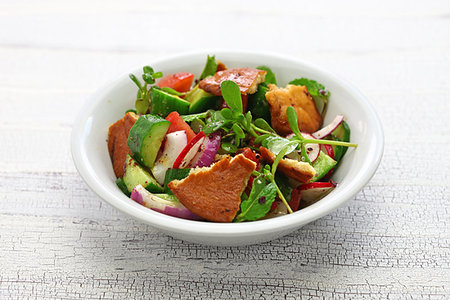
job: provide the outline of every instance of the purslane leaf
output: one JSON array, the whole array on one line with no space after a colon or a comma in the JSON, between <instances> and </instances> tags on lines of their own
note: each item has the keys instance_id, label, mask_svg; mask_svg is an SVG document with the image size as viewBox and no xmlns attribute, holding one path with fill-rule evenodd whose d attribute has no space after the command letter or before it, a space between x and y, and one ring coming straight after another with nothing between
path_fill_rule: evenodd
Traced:
<instances>
[{"instance_id":1,"label":"purslane leaf","mask_svg":"<svg viewBox=\"0 0 450 300\"><path fill-rule=\"evenodd\" d=\"M261 173L253 182L253 186L248 199L241 202L241 213L237 216L236 221L239 222L247 220L251 221L253 220L257 220L265 216L268 212L277 194L276 184L273 182L268 183L263 175Z\"/></svg>"},{"instance_id":2,"label":"purslane leaf","mask_svg":"<svg viewBox=\"0 0 450 300\"><path fill-rule=\"evenodd\" d=\"M286 113L289 125L294 134L300 139L302 139L303 138L299 129L298 124L298 120L297 113L294 107L290 106L289 106L286 111Z\"/></svg>"},{"instance_id":3,"label":"purslane leaf","mask_svg":"<svg viewBox=\"0 0 450 300\"><path fill-rule=\"evenodd\" d=\"M243 113L243 108L241 95L239 86L234 82L229 80L221 82L221 89L222 95L224 99L227 104L231 109L232 110L241 114Z\"/></svg>"}]
</instances>

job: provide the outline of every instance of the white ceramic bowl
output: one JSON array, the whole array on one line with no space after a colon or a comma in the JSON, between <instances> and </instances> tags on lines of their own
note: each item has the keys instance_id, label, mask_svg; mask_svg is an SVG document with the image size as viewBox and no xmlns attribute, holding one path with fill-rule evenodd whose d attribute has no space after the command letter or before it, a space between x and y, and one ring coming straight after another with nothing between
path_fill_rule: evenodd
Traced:
<instances>
[{"instance_id":1,"label":"white ceramic bowl","mask_svg":"<svg viewBox=\"0 0 450 300\"><path fill-rule=\"evenodd\" d=\"M237 67L255 67L261 65L267 65L275 72L279 86L284 85L294 78L303 77L314 79L325 85L331 92L330 102L324 124L328 123L338 114L344 114L351 129L351 141L359 145L357 149L349 149L333 178L338 184L337 188L322 200L306 208L289 215L271 219L244 223L231 223L225 224L185 220L165 215L147 208L126 197L117 187L106 143L108 126L123 117L124 112L134 106L136 87L128 77L127 73L100 90L88 100L75 122L72 133L72 152L75 165L83 179L97 195L119 210L174 237L188 241L212 245L244 245L265 242L285 235L312 221L324 216L354 197L372 177L376 170L382 157L384 141L381 124L375 112L364 96L353 86L339 77L295 58L272 54L254 52L212 51L176 55L154 61L142 62L165 74L183 71L193 72L198 78L205 63L207 54L213 54L230 68ZM141 68L130 71L135 74L141 74Z\"/></svg>"}]
</instances>

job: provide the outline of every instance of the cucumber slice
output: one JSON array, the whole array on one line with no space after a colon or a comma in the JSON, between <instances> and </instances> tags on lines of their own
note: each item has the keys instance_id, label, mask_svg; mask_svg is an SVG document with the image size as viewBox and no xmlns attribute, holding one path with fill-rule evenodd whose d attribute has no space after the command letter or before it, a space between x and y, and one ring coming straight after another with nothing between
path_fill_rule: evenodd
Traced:
<instances>
[{"instance_id":1,"label":"cucumber slice","mask_svg":"<svg viewBox=\"0 0 450 300\"><path fill-rule=\"evenodd\" d=\"M127 144L133 156L138 162L147 167L152 168L154 164L157 154L161 146L162 141L170 125L170 122L160 117L152 115L142 115L136 122L130 130Z\"/></svg>"},{"instance_id":2,"label":"cucumber slice","mask_svg":"<svg viewBox=\"0 0 450 300\"><path fill-rule=\"evenodd\" d=\"M137 185L141 185L150 192L155 193L160 193L164 191L160 184L156 181L154 177L140 165L129 155L127 155L125 173L123 177L123 181L130 194Z\"/></svg>"},{"instance_id":3,"label":"cucumber slice","mask_svg":"<svg viewBox=\"0 0 450 300\"><path fill-rule=\"evenodd\" d=\"M150 110L151 114L156 115L163 117L166 117L169 113L173 111L177 111L181 115L188 114L189 110L190 103L173 94L170 94L160 89L161 88L152 87L150 90L150 97L151 101L150 106Z\"/></svg>"},{"instance_id":4,"label":"cucumber slice","mask_svg":"<svg viewBox=\"0 0 450 300\"><path fill-rule=\"evenodd\" d=\"M346 122L342 121L340 125L331 133L331 138L334 140L342 141L346 142L350 142L350 128ZM348 148L349 147L339 146L338 146L332 145L335 157L334 158L338 163L340 160L346 152Z\"/></svg>"},{"instance_id":5,"label":"cucumber slice","mask_svg":"<svg viewBox=\"0 0 450 300\"><path fill-rule=\"evenodd\" d=\"M118 178L115 183L116 183L116 184L123 193L129 197L130 197L131 193L129 192L125 183L124 182L123 178Z\"/></svg>"},{"instance_id":6,"label":"cucumber slice","mask_svg":"<svg viewBox=\"0 0 450 300\"><path fill-rule=\"evenodd\" d=\"M193 114L203 112L209 109L219 110L220 106L220 97L211 94L198 87L198 84L186 95L185 99L190 102L189 110L189 114Z\"/></svg>"},{"instance_id":7,"label":"cucumber slice","mask_svg":"<svg viewBox=\"0 0 450 300\"><path fill-rule=\"evenodd\" d=\"M168 172L167 170L164 182L164 192L170 195L172 195L173 194L171 190L168 187L168 183L174 180L181 180L187 177L188 176L191 169L187 168L189 169L168 169Z\"/></svg>"},{"instance_id":8,"label":"cucumber slice","mask_svg":"<svg viewBox=\"0 0 450 300\"><path fill-rule=\"evenodd\" d=\"M326 154L324 152L320 151L318 158L312 163L313 168L315 169L317 173L310 181L311 182L315 182L319 180L325 176L337 163L336 161Z\"/></svg>"},{"instance_id":9,"label":"cucumber slice","mask_svg":"<svg viewBox=\"0 0 450 300\"><path fill-rule=\"evenodd\" d=\"M265 95L268 91L268 87L260 84L258 87L257 92L253 94L248 96L248 111L250 111L252 115L253 119L261 118L265 120L270 124L271 120L271 117L269 105L265 97Z\"/></svg>"}]
</instances>

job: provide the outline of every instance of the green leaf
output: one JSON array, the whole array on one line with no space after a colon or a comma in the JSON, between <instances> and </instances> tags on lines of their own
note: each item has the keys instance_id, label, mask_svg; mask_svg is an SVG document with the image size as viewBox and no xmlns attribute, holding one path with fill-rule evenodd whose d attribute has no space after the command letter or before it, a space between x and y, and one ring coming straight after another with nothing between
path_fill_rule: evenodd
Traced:
<instances>
[{"instance_id":1,"label":"green leaf","mask_svg":"<svg viewBox=\"0 0 450 300\"><path fill-rule=\"evenodd\" d=\"M291 150L293 145L296 147L298 146L298 142L296 141L290 141L290 143L285 145L277 155L272 165L272 169L271 172L274 177L277 169L278 165L283 158L286 154L290 153L291 152L287 152Z\"/></svg>"},{"instance_id":2,"label":"green leaf","mask_svg":"<svg viewBox=\"0 0 450 300\"><path fill-rule=\"evenodd\" d=\"M241 115L243 112L243 108L241 95L239 86L234 82L232 81L226 80L228 81L223 81L221 84L221 89L222 95L224 99L227 104L231 109L232 110L240 113Z\"/></svg>"},{"instance_id":3,"label":"green leaf","mask_svg":"<svg viewBox=\"0 0 450 300\"><path fill-rule=\"evenodd\" d=\"M297 147L298 146L298 142L293 142L285 138L284 138L277 136L269 136L269 137L262 141L262 146L266 147L276 155L277 155L288 145L285 155L290 153L294 151Z\"/></svg>"},{"instance_id":4,"label":"green leaf","mask_svg":"<svg viewBox=\"0 0 450 300\"><path fill-rule=\"evenodd\" d=\"M186 122L192 122L193 120L200 119L205 119L207 115L207 112L202 112L202 113L186 115L182 115L181 118Z\"/></svg>"},{"instance_id":5,"label":"green leaf","mask_svg":"<svg viewBox=\"0 0 450 300\"><path fill-rule=\"evenodd\" d=\"M163 73L161 72L157 72L153 74L153 78L156 79L163 77Z\"/></svg>"},{"instance_id":6,"label":"green leaf","mask_svg":"<svg viewBox=\"0 0 450 300\"><path fill-rule=\"evenodd\" d=\"M289 106L286 111L288 121L291 129L294 133L300 140L303 139L303 138L299 129L298 124L297 112L296 111L293 106Z\"/></svg>"},{"instance_id":7,"label":"green leaf","mask_svg":"<svg viewBox=\"0 0 450 300\"><path fill-rule=\"evenodd\" d=\"M321 84L314 80L309 79L305 78L301 78L299 79L295 79L288 83L290 84L306 86L308 90L309 93L313 96L318 96L325 97L327 100L330 94L328 90Z\"/></svg>"},{"instance_id":8,"label":"green leaf","mask_svg":"<svg viewBox=\"0 0 450 300\"><path fill-rule=\"evenodd\" d=\"M223 108L221 111L222 116L226 119L233 119L233 114L231 110L232 109L227 108Z\"/></svg>"},{"instance_id":9,"label":"green leaf","mask_svg":"<svg viewBox=\"0 0 450 300\"><path fill-rule=\"evenodd\" d=\"M267 73L265 77L265 81L264 82L268 84L274 84L276 85L277 83L275 75L271 69L269 67L265 66L258 66L257 69L266 71Z\"/></svg>"},{"instance_id":10,"label":"green leaf","mask_svg":"<svg viewBox=\"0 0 450 300\"><path fill-rule=\"evenodd\" d=\"M268 183L264 175L260 174L253 182L253 186L248 199L241 202L241 213L237 216L236 221L239 222L247 220L251 221L253 220L257 220L263 217L268 213L275 198L277 193L276 185L272 182Z\"/></svg>"},{"instance_id":11,"label":"green leaf","mask_svg":"<svg viewBox=\"0 0 450 300\"><path fill-rule=\"evenodd\" d=\"M156 82L155 81L152 75L147 73L144 73L142 76L143 80L148 84L152 84Z\"/></svg>"},{"instance_id":12,"label":"green leaf","mask_svg":"<svg viewBox=\"0 0 450 300\"><path fill-rule=\"evenodd\" d=\"M215 59L215 55L211 56L208 55L206 64L200 76L199 80L201 80L209 76L213 76L216 73L218 64L217 63Z\"/></svg>"},{"instance_id":13,"label":"green leaf","mask_svg":"<svg viewBox=\"0 0 450 300\"><path fill-rule=\"evenodd\" d=\"M246 120L245 129L248 131L250 127L252 120L252 116L250 111L248 111L245 115Z\"/></svg>"},{"instance_id":14,"label":"green leaf","mask_svg":"<svg viewBox=\"0 0 450 300\"><path fill-rule=\"evenodd\" d=\"M235 123L232 125L232 129L235 133L237 138L241 139L245 138L245 134L243 130L242 130L240 126Z\"/></svg>"},{"instance_id":15,"label":"green leaf","mask_svg":"<svg viewBox=\"0 0 450 300\"><path fill-rule=\"evenodd\" d=\"M230 121L220 120L218 121L212 122L207 124L203 129L203 132L206 134L210 134L220 129L221 128L226 126L230 124Z\"/></svg>"},{"instance_id":16,"label":"green leaf","mask_svg":"<svg viewBox=\"0 0 450 300\"><path fill-rule=\"evenodd\" d=\"M154 73L154 69L152 67L148 66L144 66L143 68L143 72L145 73L152 74Z\"/></svg>"},{"instance_id":17,"label":"green leaf","mask_svg":"<svg viewBox=\"0 0 450 300\"><path fill-rule=\"evenodd\" d=\"M140 91L144 90L143 89L142 85L141 84L134 74L129 74L129 78L137 85Z\"/></svg>"},{"instance_id":18,"label":"green leaf","mask_svg":"<svg viewBox=\"0 0 450 300\"><path fill-rule=\"evenodd\" d=\"M291 200L291 196L292 192L293 189L289 183L289 178L280 172L277 172L276 176L275 177L275 181L280 190L283 194L288 202Z\"/></svg>"},{"instance_id":19,"label":"green leaf","mask_svg":"<svg viewBox=\"0 0 450 300\"><path fill-rule=\"evenodd\" d=\"M255 120L254 123L256 126L264 130L275 133L275 130L266 122L267 121L261 118L259 118Z\"/></svg>"},{"instance_id":20,"label":"green leaf","mask_svg":"<svg viewBox=\"0 0 450 300\"><path fill-rule=\"evenodd\" d=\"M227 152L234 153L237 151L237 147L234 145L230 143L226 142L222 142L221 144L221 148Z\"/></svg>"},{"instance_id":21,"label":"green leaf","mask_svg":"<svg viewBox=\"0 0 450 300\"><path fill-rule=\"evenodd\" d=\"M264 134L259 136L254 140L254 144L259 144L263 143L263 141L270 137L274 136L270 134Z\"/></svg>"}]
</instances>

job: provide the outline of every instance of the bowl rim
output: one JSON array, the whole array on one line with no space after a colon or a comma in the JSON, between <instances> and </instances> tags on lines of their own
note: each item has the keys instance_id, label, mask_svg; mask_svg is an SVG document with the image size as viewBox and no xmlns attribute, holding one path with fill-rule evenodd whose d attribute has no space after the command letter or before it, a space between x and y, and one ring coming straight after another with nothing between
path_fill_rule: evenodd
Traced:
<instances>
[{"instance_id":1,"label":"bowl rim","mask_svg":"<svg viewBox=\"0 0 450 300\"><path fill-rule=\"evenodd\" d=\"M384 145L384 136L381 122L370 102L356 87L341 77L320 67L292 56L282 54L260 51L234 50L207 49L207 50L184 52L170 55L154 60L149 60L149 64L163 64L171 60L209 54L219 55L255 55L288 62L294 62L325 76L352 94L360 103L369 119L371 127L374 132L375 148L371 150L366 160L371 159L371 163L366 168L359 170L358 175L359 180L353 180L347 186L334 196L333 202L325 204L321 201L294 213L270 219L238 223L219 223L187 220L166 215L147 208L132 201L123 201L129 199L124 194L120 198L105 187L84 155L82 137L90 113L101 100L109 87L119 83L128 77L129 72L123 74L114 80L110 81L89 97L78 114L73 124L71 136L71 147L74 164L79 173L90 189L105 201L120 211L136 219L162 230L184 234L201 236L228 237L237 237L261 234L278 231L285 231L296 228L313 221L333 211L354 197L369 181L374 175L383 155ZM138 73L141 68L135 68L132 72Z\"/></svg>"}]
</instances>

